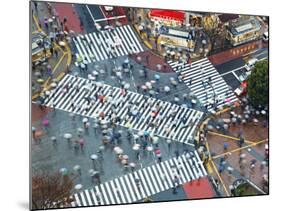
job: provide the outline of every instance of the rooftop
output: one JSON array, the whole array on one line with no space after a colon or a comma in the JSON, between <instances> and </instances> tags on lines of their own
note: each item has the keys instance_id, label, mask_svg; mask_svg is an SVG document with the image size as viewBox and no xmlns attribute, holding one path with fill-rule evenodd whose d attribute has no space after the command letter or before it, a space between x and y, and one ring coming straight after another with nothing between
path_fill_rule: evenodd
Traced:
<instances>
[{"instance_id":1,"label":"rooftop","mask_svg":"<svg viewBox=\"0 0 281 211\"><path fill-rule=\"evenodd\" d=\"M231 21L229 26L228 28L230 32L234 35L242 34L246 32L255 31L259 30L261 28L261 24L260 23L257 19L253 17L248 17L250 18L241 18Z\"/></svg>"}]
</instances>

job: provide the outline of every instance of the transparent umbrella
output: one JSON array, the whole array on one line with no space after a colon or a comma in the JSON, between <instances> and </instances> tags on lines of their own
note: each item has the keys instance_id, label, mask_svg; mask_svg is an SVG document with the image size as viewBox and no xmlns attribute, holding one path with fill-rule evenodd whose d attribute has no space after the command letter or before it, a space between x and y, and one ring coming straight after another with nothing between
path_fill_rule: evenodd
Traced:
<instances>
[{"instance_id":1,"label":"transparent umbrella","mask_svg":"<svg viewBox=\"0 0 281 211\"><path fill-rule=\"evenodd\" d=\"M65 133L64 136L65 139L69 139L68 140L72 138L72 134L69 133Z\"/></svg>"},{"instance_id":2,"label":"transparent umbrella","mask_svg":"<svg viewBox=\"0 0 281 211\"><path fill-rule=\"evenodd\" d=\"M81 184L76 184L74 188L76 188L74 189L78 191L82 189L83 185Z\"/></svg>"},{"instance_id":3,"label":"transparent umbrella","mask_svg":"<svg viewBox=\"0 0 281 211\"><path fill-rule=\"evenodd\" d=\"M58 171L64 176L68 174L68 170L66 168L62 168Z\"/></svg>"},{"instance_id":4,"label":"transparent umbrella","mask_svg":"<svg viewBox=\"0 0 281 211\"><path fill-rule=\"evenodd\" d=\"M132 148L134 151L138 151L140 148L140 144L134 144Z\"/></svg>"},{"instance_id":5,"label":"transparent umbrella","mask_svg":"<svg viewBox=\"0 0 281 211\"><path fill-rule=\"evenodd\" d=\"M157 64L156 66L158 70L161 70L162 66L161 64Z\"/></svg>"},{"instance_id":6,"label":"transparent umbrella","mask_svg":"<svg viewBox=\"0 0 281 211\"><path fill-rule=\"evenodd\" d=\"M165 86L164 89L165 92L169 92L170 91L170 87L169 86Z\"/></svg>"},{"instance_id":7,"label":"transparent umbrella","mask_svg":"<svg viewBox=\"0 0 281 211\"><path fill-rule=\"evenodd\" d=\"M127 82L124 86L125 89L128 89L130 86L129 82L128 84Z\"/></svg>"}]
</instances>

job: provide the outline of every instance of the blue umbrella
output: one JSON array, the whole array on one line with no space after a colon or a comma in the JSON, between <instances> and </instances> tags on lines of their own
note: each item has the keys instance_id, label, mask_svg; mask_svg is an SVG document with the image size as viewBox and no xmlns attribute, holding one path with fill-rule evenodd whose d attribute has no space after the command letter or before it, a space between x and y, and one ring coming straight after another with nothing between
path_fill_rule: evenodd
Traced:
<instances>
[{"instance_id":1,"label":"blue umbrella","mask_svg":"<svg viewBox=\"0 0 281 211\"><path fill-rule=\"evenodd\" d=\"M155 80L159 80L160 79L160 75L156 74L154 75L155 79Z\"/></svg>"}]
</instances>

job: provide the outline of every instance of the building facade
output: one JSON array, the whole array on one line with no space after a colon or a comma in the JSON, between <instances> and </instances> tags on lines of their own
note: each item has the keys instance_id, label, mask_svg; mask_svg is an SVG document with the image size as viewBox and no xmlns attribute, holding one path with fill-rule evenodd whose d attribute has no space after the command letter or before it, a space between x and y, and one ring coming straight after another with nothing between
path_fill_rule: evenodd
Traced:
<instances>
[{"instance_id":1,"label":"building facade","mask_svg":"<svg viewBox=\"0 0 281 211\"><path fill-rule=\"evenodd\" d=\"M254 40L259 39L261 36L261 25L259 21L254 17L249 16L251 17L240 17L240 18L230 22L228 26L227 27L227 35L226 37L230 42L233 46L235 46Z\"/></svg>"}]
</instances>

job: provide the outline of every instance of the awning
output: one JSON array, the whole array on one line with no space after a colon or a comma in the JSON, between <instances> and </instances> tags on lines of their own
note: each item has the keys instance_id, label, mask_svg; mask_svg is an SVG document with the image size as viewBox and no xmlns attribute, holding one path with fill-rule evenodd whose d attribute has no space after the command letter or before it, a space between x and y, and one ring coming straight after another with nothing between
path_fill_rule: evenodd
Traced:
<instances>
[{"instance_id":1,"label":"awning","mask_svg":"<svg viewBox=\"0 0 281 211\"><path fill-rule=\"evenodd\" d=\"M152 17L156 17L166 19L170 19L174 20L181 21L183 22L185 19L185 13L180 11L168 10L150 10L150 16Z\"/></svg>"}]
</instances>

